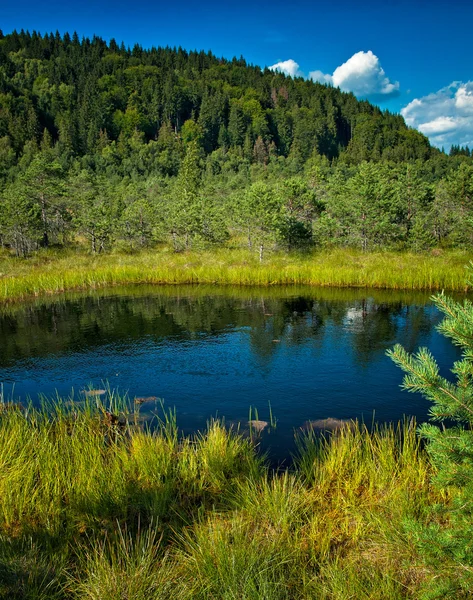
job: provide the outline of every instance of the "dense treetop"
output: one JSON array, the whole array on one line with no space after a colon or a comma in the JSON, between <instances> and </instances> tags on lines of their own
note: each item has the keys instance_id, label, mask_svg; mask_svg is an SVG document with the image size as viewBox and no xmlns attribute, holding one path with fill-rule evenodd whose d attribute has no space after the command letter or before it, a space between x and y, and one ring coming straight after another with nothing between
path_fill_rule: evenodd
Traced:
<instances>
[{"instance_id":1,"label":"dense treetop","mask_svg":"<svg viewBox=\"0 0 473 600\"><path fill-rule=\"evenodd\" d=\"M270 152L279 156L295 155L305 161L314 150L332 159L344 151L351 162L384 158L396 161L429 157L432 153L428 140L418 132L407 128L402 117L385 112L367 102L334 88L247 64L243 58L230 60L219 59L210 52L188 52L180 48L153 48L146 50L137 44L130 50L112 40L108 44L99 37L79 39L78 35L40 34L23 32L2 36L0 42L0 137L7 136L15 153L21 153L27 140L40 142L45 130L66 149L81 155L94 152L104 139L125 141L140 132L146 141L159 139L162 126L180 132L187 120L196 123L205 153L227 147L252 148L260 159Z\"/></svg>"},{"instance_id":2,"label":"dense treetop","mask_svg":"<svg viewBox=\"0 0 473 600\"><path fill-rule=\"evenodd\" d=\"M78 35L14 32L5 36L0 30L0 243L24 257L40 245L86 243L93 253L118 245L131 249L166 241L178 250L195 245L239 240L263 254L271 246L291 248L321 245L348 245L368 250L377 247L408 247L422 250L437 245L469 245L473 239L473 165L469 148L452 147L451 157L432 147L421 133L407 127L403 119L335 88L247 64L243 58L228 60L216 57L210 52L189 52L179 48L128 48L96 37L79 39Z\"/></svg>"}]
</instances>

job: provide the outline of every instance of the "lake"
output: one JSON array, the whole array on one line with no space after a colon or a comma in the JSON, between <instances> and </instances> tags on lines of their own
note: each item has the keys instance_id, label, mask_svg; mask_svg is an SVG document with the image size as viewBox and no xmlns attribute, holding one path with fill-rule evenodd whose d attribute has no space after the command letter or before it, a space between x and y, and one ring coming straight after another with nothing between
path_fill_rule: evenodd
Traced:
<instances>
[{"instance_id":1,"label":"lake","mask_svg":"<svg viewBox=\"0 0 473 600\"><path fill-rule=\"evenodd\" d=\"M264 429L260 443L274 460L285 460L294 449L294 432L307 426L307 422L328 418L361 420L370 425L374 422L397 422L405 416L415 416L418 421L427 420L429 403L419 395L401 391L402 372L386 357L385 351L399 341L409 352L428 345L446 376L460 354L450 341L439 335L435 327L443 318L429 300L430 294L372 290L325 289L305 287L241 288L202 286L138 286L84 294L70 294L52 299L42 299L0 309L0 378L5 396L38 401L38 394L72 396L77 403L84 399L84 390L109 388L133 397L152 398L139 407L144 417L162 413L160 401L168 408L175 407L179 427L187 434L204 428L211 417L224 418L228 424L245 429L249 418L269 421L271 412L278 426Z\"/></svg>"}]
</instances>

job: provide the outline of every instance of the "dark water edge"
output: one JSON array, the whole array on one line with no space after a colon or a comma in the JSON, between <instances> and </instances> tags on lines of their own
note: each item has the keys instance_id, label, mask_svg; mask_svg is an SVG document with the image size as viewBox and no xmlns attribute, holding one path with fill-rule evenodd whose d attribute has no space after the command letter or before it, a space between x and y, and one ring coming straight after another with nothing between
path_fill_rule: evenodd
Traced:
<instances>
[{"instance_id":1,"label":"dark water edge","mask_svg":"<svg viewBox=\"0 0 473 600\"><path fill-rule=\"evenodd\" d=\"M413 415L419 422L428 419L428 402L420 396L400 391L402 374L385 355L386 350L398 342L411 352L424 345L430 348L446 376L460 351L434 330L442 317L431 302L429 293L416 292L302 287L246 288L207 286L135 286L87 293L72 293L5 307L0 310L0 378L5 395L38 403L38 395L72 397L74 402L84 401L83 389L109 388L132 398L155 398L140 404L140 414L147 418L161 412L161 399L167 409L175 407L179 427L187 434L204 429L209 419L224 417L227 424L245 431L249 418L269 422L271 414L277 421L276 428L266 427L261 434L261 446L276 460L285 460L294 449L294 433L304 429L309 421L357 419L368 424L394 422Z\"/></svg>"}]
</instances>

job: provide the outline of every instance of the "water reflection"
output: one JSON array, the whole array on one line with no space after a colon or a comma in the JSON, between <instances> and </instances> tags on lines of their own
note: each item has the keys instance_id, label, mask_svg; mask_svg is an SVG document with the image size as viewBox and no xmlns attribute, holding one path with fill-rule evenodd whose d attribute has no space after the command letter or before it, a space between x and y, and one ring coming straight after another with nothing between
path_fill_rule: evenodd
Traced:
<instances>
[{"instance_id":1,"label":"water reflection","mask_svg":"<svg viewBox=\"0 0 473 600\"><path fill-rule=\"evenodd\" d=\"M219 336L229 331L248 328L251 348L262 359L272 358L277 352L277 343L283 341L290 346L297 346L322 337L329 326L351 333L356 359L366 363L397 337L410 351L418 345L420 337L429 332L438 319L428 301L428 295L417 294L413 295L379 291L291 289L261 290L220 290L191 287L155 288L128 289L125 295L116 292L112 295L94 294L70 297L61 301L39 302L4 308L0 315L0 367L11 365L19 360L77 351L117 343L117 351L124 350L125 346L148 337L158 340L171 339L184 341ZM292 295L298 292L305 295Z\"/></svg>"},{"instance_id":2,"label":"water reflection","mask_svg":"<svg viewBox=\"0 0 473 600\"><path fill-rule=\"evenodd\" d=\"M250 406L259 407L261 419L266 421L269 402L279 422L278 434L271 433L273 444L285 446L294 429L311 420L331 418L344 419L361 418L397 421L404 413L425 419L429 406L422 398L398 391L402 376L385 356L385 350L398 341L411 351L422 345L429 345L445 373L458 356L458 351L434 330L441 316L429 301L429 295L367 290L345 290L302 288L256 288L176 287L137 287L105 293L72 294L57 300L44 300L3 308L0 314L0 381L8 387L14 384L16 395L36 397L37 392L68 394L72 388L79 390L89 385L100 389L105 381L121 390L129 390L131 396L164 398L166 403L177 407L180 425L190 430L200 428L211 416L224 415L230 420L246 420Z\"/></svg>"}]
</instances>

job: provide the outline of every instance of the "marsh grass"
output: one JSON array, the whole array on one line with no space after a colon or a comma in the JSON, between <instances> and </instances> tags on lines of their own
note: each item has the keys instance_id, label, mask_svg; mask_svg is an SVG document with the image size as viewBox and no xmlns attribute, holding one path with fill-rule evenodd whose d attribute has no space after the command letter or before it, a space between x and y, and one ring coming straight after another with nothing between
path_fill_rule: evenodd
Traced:
<instances>
[{"instance_id":1,"label":"marsh grass","mask_svg":"<svg viewBox=\"0 0 473 600\"><path fill-rule=\"evenodd\" d=\"M447 500L429 487L431 467L417 437L413 423L378 428L370 432L363 426L345 427L324 438L311 431L298 437L298 452L291 469L271 471L250 440L218 421L210 421L206 431L190 437L180 436L173 412L160 414L155 431L137 428L132 416L119 426L105 417L110 406L101 406L96 399L80 407L65 408L58 400L40 409L5 409L0 412L0 588L4 598L157 599L181 599L420 598L424 582L441 575L442 569L424 563L406 521L426 522L433 518L429 506ZM114 397L114 409L126 415L126 402Z\"/></svg>"},{"instance_id":2,"label":"marsh grass","mask_svg":"<svg viewBox=\"0 0 473 600\"><path fill-rule=\"evenodd\" d=\"M93 256L77 253L40 252L32 258L20 260L4 255L0 257L0 301L5 302L48 294L62 293L69 290L84 290L131 284L195 284L247 286L298 285L345 287L365 287L387 289L465 291L465 265L472 255L462 251L444 251L437 255L402 252L363 253L348 249L316 252L309 254L272 253L263 264L249 251L233 249L217 249L210 251L174 253L165 248L134 254L117 254Z\"/></svg>"},{"instance_id":3,"label":"marsh grass","mask_svg":"<svg viewBox=\"0 0 473 600\"><path fill-rule=\"evenodd\" d=\"M118 527L114 541L106 537L102 542L86 545L78 553L81 567L77 576L69 576L68 586L74 597L92 600L114 600L121 599L146 600L158 600L172 597L172 593L175 588L176 573L174 566L160 550L161 540L157 535L156 529L152 525L144 531L139 529L134 535L129 534Z\"/></svg>"}]
</instances>

